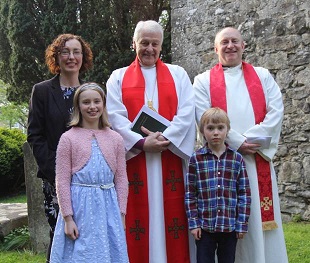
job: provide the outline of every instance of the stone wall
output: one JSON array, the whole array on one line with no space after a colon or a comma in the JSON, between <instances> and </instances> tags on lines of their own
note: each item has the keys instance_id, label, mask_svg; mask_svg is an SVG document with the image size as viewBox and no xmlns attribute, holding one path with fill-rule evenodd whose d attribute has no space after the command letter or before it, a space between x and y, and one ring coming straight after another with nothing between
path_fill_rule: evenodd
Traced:
<instances>
[{"instance_id":1,"label":"stone wall","mask_svg":"<svg viewBox=\"0 0 310 263\"><path fill-rule=\"evenodd\" d=\"M306 220L310 220L310 145L309 141L310 121L310 101L309 97L310 91L310 32L309 28L310 20L310 2L305 0L273 0L267 1L241 0L171 0L172 14L172 53L173 63L185 67L192 81L194 76L210 68L217 63L217 57L213 50L214 37L217 31L227 26L232 26L240 30L246 42L246 49L244 55L244 60L257 66L262 66L268 68L281 88L285 109L282 133L277 155L274 161L278 177L278 183L283 219L290 220L295 215L299 215Z\"/></svg>"}]
</instances>

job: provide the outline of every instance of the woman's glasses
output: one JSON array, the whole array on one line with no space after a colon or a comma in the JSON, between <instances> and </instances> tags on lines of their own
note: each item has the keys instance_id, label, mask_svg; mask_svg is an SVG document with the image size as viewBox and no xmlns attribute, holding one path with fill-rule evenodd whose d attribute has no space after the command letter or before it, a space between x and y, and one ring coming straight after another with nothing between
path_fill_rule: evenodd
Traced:
<instances>
[{"instance_id":1,"label":"woman's glasses","mask_svg":"<svg viewBox=\"0 0 310 263\"><path fill-rule=\"evenodd\" d=\"M83 54L82 51L78 50L75 50L71 51L67 49L64 49L59 52L59 53L62 57L66 58L70 56L70 54L73 54L74 57L79 57Z\"/></svg>"}]
</instances>

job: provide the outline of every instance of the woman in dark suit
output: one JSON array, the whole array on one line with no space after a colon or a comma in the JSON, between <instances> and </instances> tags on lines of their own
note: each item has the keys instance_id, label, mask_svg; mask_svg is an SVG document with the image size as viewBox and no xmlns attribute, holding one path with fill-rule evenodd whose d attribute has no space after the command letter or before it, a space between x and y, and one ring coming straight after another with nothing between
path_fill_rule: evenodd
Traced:
<instances>
[{"instance_id":1,"label":"woman in dark suit","mask_svg":"<svg viewBox=\"0 0 310 263\"><path fill-rule=\"evenodd\" d=\"M50 247L51 246L59 209L55 188L55 161L57 145L61 135L68 129L68 124L73 105L72 99L76 88L80 86L81 82L79 75L92 67L93 57L89 44L79 36L68 34L61 34L47 48L45 54L46 63L51 73L56 75L53 78L34 85L31 96L29 110L28 123L27 140L31 147L38 166L38 171L37 176L43 180L43 187L45 212L50 228ZM49 262L50 248L49 246L47 253L47 262Z\"/></svg>"}]
</instances>

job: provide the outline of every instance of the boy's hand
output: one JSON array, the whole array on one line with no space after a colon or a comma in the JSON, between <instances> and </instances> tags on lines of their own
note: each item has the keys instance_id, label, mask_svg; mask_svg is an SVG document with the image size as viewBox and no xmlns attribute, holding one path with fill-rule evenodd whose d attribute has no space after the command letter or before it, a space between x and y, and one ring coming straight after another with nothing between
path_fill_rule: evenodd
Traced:
<instances>
[{"instance_id":1,"label":"boy's hand","mask_svg":"<svg viewBox=\"0 0 310 263\"><path fill-rule=\"evenodd\" d=\"M237 239L243 239L243 238L246 233L240 232L242 233L238 233L237 231L236 235Z\"/></svg>"},{"instance_id":2,"label":"boy's hand","mask_svg":"<svg viewBox=\"0 0 310 263\"><path fill-rule=\"evenodd\" d=\"M192 235L194 236L195 240L200 240L201 236L201 228L195 228L197 229L192 229L191 232Z\"/></svg>"}]
</instances>

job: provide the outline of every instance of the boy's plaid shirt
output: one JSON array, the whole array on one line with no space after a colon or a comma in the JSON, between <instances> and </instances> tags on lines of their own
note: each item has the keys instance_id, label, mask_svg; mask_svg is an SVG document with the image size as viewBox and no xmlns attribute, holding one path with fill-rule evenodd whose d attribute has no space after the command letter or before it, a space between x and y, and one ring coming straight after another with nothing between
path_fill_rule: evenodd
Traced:
<instances>
[{"instance_id":1,"label":"boy's plaid shirt","mask_svg":"<svg viewBox=\"0 0 310 263\"><path fill-rule=\"evenodd\" d=\"M244 161L241 154L227 146L225 152L218 158L209 148L205 146L194 153L190 159L189 166L189 170L186 176L186 183L185 204L189 225L189 229L202 228L208 232L231 232L235 230L237 232L247 232L248 228L248 221L250 213L250 205L251 201L250 192L250 188Z\"/></svg>"}]
</instances>

